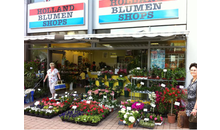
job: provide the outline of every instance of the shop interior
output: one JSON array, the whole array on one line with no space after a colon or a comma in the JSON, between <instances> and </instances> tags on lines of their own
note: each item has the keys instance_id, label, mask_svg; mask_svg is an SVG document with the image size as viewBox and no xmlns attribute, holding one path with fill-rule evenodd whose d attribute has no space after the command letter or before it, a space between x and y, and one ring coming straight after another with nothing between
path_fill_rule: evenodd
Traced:
<instances>
[{"instance_id":1,"label":"shop interior","mask_svg":"<svg viewBox=\"0 0 220 130\"><path fill-rule=\"evenodd\" d=\"M109 70L113 72L112 78L116 79L120 76L118 73L119 71L123 71L127 74L125 76L127 80L125 84L132 81L128 77L132 69L139 67L147 71L148 71L155 65L162 69L167 68L173 69L180 68L185 68L185 59L186 61L185 52L185 47L186 45L185 40L177 40L175 41L157 41L138 43L110 43L97 43L95 49L88 49L92 45L89 43L61 43L51 44L50 49L52 53L52 60L55 64L57 69L60 71L62 79L66 82L70 84L67 77L74 77L76 82L80 80L80 70L84 71L88 75L86 85L89 85L89 79L98 79L100 76L102 71ZM42 48L42 50L38 49L31 50L31 57L33 60L37 58L43 59L47 57L47 45L37 45L33 44L31 48ZM146 81L147 86L150 86L156 82ZM80 84L74 84L73 88L81 88ZM98 80L94 83L98 86L100 85ZM110 84L107 82L103 83L108 86ZM95 62L95 67L93 67L93 62ZM135 94L135 96L139 97L139 94ZM114 86L118 86L117 82ZM183 82L179 84L185 84ZM124 93L120 94L124 96Z\"/></svg>"}]
</instances>

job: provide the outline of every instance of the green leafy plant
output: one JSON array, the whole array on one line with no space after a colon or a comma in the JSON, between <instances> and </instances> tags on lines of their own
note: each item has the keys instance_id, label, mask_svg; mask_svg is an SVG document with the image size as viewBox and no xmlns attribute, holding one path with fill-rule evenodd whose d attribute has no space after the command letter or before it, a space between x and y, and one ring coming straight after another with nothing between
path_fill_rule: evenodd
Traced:
<instances>
[{"instance_id":1,"label":"green leafy plant","mask_svg":"<svg viewBox=\"0 0 220 130\"><path fill-rule=\"evenodd\" d=\"M185 78L186 76L186 72L185 68L176 68L173 73L174 73L175 79Z\"/></svg>"},{"instance_id":2,"label":"green leafy plant","mask_svg":"<svg viewBox=\"0 0 220 130\"><path fill-rule=\"evenodd\" d=\"M79 122L80 122L81 118L81 116L79 116L75 118L74 119L76 123Z\"/></svg>"},{"instance_id":3,"label":"green leafy plant","mask_svg":"<svg viewBox=\"0 0 220 130\"><path fill-rule=\"evenodd\" d=\"M96 115L95 116L91 116L90 119L91 122L94 123L99 123L97 122L101 121L101 117Z\"/></svg>"}]
</instances>

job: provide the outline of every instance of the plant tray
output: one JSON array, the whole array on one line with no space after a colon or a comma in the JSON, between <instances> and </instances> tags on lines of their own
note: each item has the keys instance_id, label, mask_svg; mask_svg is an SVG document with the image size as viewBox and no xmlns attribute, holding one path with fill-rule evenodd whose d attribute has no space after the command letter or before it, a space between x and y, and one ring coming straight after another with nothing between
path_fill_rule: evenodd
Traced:
<instances>
[{"instance_id":1,"label":"plant tray","mask_svg":"<svg viewBox=\"0 0 220 130\"><path fill-rule=\"evenodd\" d=\"M139 127L150 129L154 129L154 126L153 128L149 127L141 126L143 125L138 124Z\"/></svg>"},{"instance_id":2,"label":"plant tray","mask_svg":"<svg viewBox=\"0 0 220 130\"><path fill-rule=\"evenodd\" d=\"M155 121L155 125L159 126L163 124L163 120L161 123L156 123Z\"/></svg>"}]
</instances>

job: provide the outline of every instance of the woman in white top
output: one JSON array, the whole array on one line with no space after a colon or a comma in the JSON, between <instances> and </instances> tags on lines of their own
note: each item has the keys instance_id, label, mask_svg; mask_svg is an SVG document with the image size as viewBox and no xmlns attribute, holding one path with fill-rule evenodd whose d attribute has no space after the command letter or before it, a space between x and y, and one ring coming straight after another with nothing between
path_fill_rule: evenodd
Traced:
<instances>
[{"instance_id":1,"label":"woman in white top","mask_svg":"<svg viewBox=\"0 0 220 130\"><path fill-rule=\"evenodd\" d=\"M50 68L52 68L48 70L47 73L46 78L45 76L44 83L47 78L49 75L49 83L50 91L52 95L53 100L54 99L55 91L55 86L57 82L58 78L57 80L57 74L59 78L59 80L61 80L59 72L55 67L54 63L50 63Z\"/></svg>"}]
</instances>

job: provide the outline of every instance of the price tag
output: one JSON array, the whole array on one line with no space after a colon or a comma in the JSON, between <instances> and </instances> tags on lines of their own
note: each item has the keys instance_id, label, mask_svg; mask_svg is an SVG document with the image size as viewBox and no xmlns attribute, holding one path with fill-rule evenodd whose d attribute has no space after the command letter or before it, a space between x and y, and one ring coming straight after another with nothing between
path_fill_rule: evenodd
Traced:
<instances>
[{"instance_id":1,"label":"price tag","mask_svg":"<svg viewBox=\"0 0 220 130\"><path fill-rule=\"evenodd\" d=\"M90 95L89 99L93 99Z\"/></svg>"},{"instance_id":2,"label":"price tag","mask_svg":"<svg viewBox=\"0 0 220 130\"><path fill-rule=\"evenodd\" d=\"M135 105L139 106L142 104L138 103Z\"/></svg>"},{"instance_id":3,"label":"price tag","mask_svg":"<svg viewBox=\"0 0 220 130\"><path fill-rule=\"evenodd\" d=\"M140 70L140 67L137 67L137 70Z\"/></svg>"},{"instance_id":4,"label":"price tag","mask_svg":"<svg viewBox=\"0 0 220 130\"><path fill-rule=\"evenodd\" d=\"M30 69L33 69L33 67L30 67Z\"/></svg>"},{"instance_id":5,"label":"price tag","mask_svg":"<svg viewBox=\"0 0 220 130\"><path fill-rule=\"evenodd\" d=\"M77 91L74 91L74 93L77 93Z\"/></svg>"},{"instance_id":6,"label":"price tag","mask_svg":"<svg viewBox=\"0 0 220 130\"><path fill-rule=\"evenodd\" d=\"M167 69L163 69L163 72L167 72Z\"/></svg>"},{"instance_id":7,"label":"price tag","mask_svg":"<svg viewBox=\"0 0 220 130\"><path fill-rule=\"evenodd\" d=\"M144 118L144 121L149 121L149 118Z\"/></svg>"},{"instance_id":8,"label":"price tag","mask_svg":"<svg viewBox=\"0 0 220 130\"><path fill-rule=\"evenodd\" d=\"M67 92L64 93L67 94Z\"/></svg>"},{"instance_id":9,"label":"price tag","mask_svg":"<svg viewBox=\"0 0 220 130\"><path fill-rule=\"evenodd\" d=\"M61 103L59 102L55 103L57 104Z\"/></svg>"},{"instance_id":10,"label":"price tag","mask_svg":"<svg viewBox=\"0 0 220 130\"><path fill-rule=\"evenodd\" d=\"M39 91L42 89L38 88L38 92Z\"/></svg>"},{"instance_id":11,"label":"price tag","mask_svg":"<svg viewBox=\"0 0 220 130\"><path fill-rule=\"evenodd\" d=\"M141 85L144 85L144 82L140 82Z\"/></svg>"},{"instance_id":12,"label":"price tag","mask_svg":"<svg viewBox=\"0 0 220 130\"><path fill-rule=\"evenodd\" d=\"M181 85L178 87L182 89L185 87Z\"/></svg>"},{"instance_id":13,"label":"price tag","mask_svg":"<svg viewBox=\"0 0 220 130\"><path fill-rule=\"evenodd\" d=\"M147 112L148 109L144 108L143 111L146 112Z\"/></svg>"},{"instance_id":14,"label":"price tag","mask_svg":"<svg viewBox=\"0 0 220 130\"><path fill-rule=\"evenodd\" d=\"M90 101L85 102L88 104L90 104Z\"/></svg>"},{"instance_id":15,"label":"price tag","mask_svg":"<svg viewBox=\"0 0 220 130\"><path fill-rule=\"evenodd\" d=\"M73 109L76 109L78 107L76 106L72 106Z\"/></svg>"},{"instance_id":16,"label":"price tag","mask_svg":"<svg viewBox=\"0 0 220 130\"><path fill-rule=\"evenodd\" d=\"M67 97L67 95L64 96Z\"/></svg>"},{"instance_id":17,"label":"price tag","mask_svg":"<svg viewBox=\"0 0 220 130\"><path fill-rule=\"evenodd\" d=\"M155 104L151 104L152 108L153 107L157 106Z\"/></svg>"},{"instance_id":18,"label":"price tag","mask_svg":"<svg viewBox=\"0 0 220 130\"><path fill-rule=\"evenodd\" d=\"M73 94L73 96L76 96L76 94Z\"/></svg>"},{"instance_id":19,"label":"price tag","mask_svg":"<svg viewBox=\"0 0 220 130\"><path fill-rule=\"evenodd\" d=\"M103 98L107 98L107 96L103 96Z\"/></svg>"},{"instance_id":20,"label":"price tag","mask_svg":"<svg viewBox=\"0 0 220 130\"><path fill-rule=\"evenodd\" d=\"M162 88L163 87L167 86L165 84L161 84Z\"/></svg>"},{"instance_id":21,"label":"price tag","mask_svg":"<svg viewBox=\"0 0 220 130\"><path fill-rule=\"evenodd\" d=\"M127 110L131 110L131 107L127 107Z\"/></svg>"},{"instance_id":22,"label":"price tag","mask_svg":"<svg viewBox=\"0 0 220 130\"><path fill-rule=\"evenodd\" d=\"M180 104L180 102L175 102L175 104L173 104L179 106Z\"/></svg>"}]
</instances>

